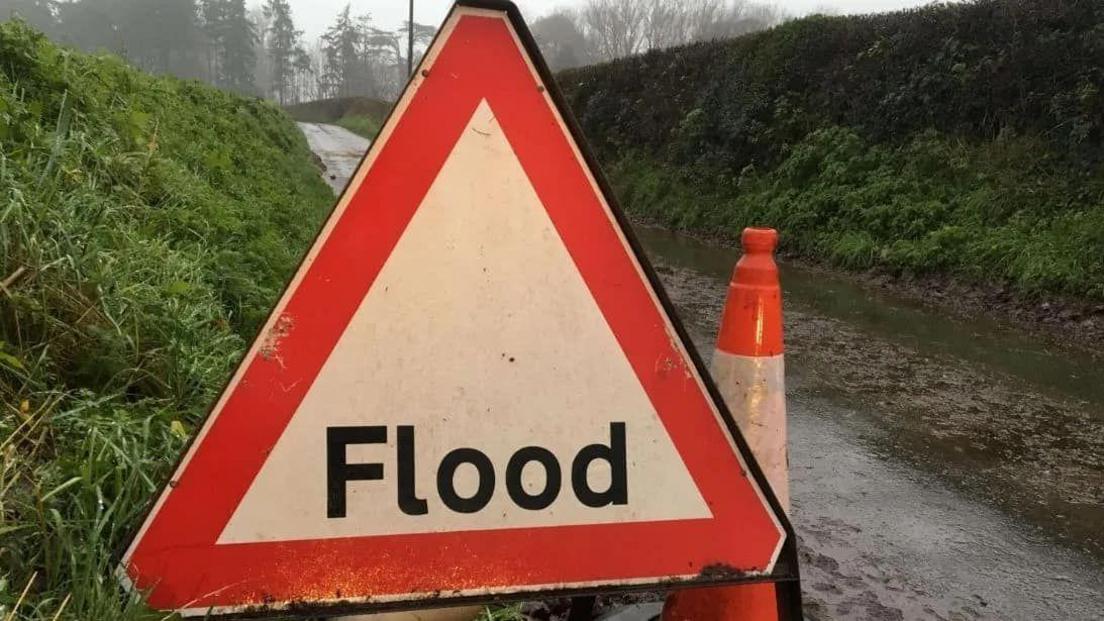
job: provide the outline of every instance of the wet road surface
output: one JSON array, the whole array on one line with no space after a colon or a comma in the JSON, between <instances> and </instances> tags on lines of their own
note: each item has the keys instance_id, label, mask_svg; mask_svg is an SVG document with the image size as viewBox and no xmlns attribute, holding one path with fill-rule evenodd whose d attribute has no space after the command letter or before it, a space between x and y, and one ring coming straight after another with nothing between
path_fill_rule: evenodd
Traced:
<instances>
[{"instance_id":1,"label":"wet road surface","mask_svg":"<svg viewBox=\"0 0 1104 621\"><path fill-rule=\"evenodd\" d=\"M324 178L337 194L341 192L355 171L362 157L370 145L371 141L339 126L313 123L298 123L299 127L306 137L312 149L321 159L326 168Z\"/></svg>"},{"instance_id":2,"label":"wet road surface","mask_svg":"<svg viewBox=\"0 0 1104 621\"><path fill-rule=\"evenodd\" d=\"M884 295L876 295L830 274L789 267L783 271L787 338L787 398L790 417L793 520L801 542L803 582L809 619L1104 619L1104 580L1099 529L1104 510L1098 497L1104 434L1098 388L1081 384L1102 371L1090 361L1071 359L993 326L948 320ZM700 352L710 352L731 269L739 252L653 229L637 230Z\"/></svg>"},{"instance_id":3,"label":"wet road surface","mask_svg":"<svg viewBox=\"0 0 1104 621\"><path fill-rule=\"evenodd\" d=\"M1087 620L1104 618L1104 371L1091 361L1048 350L1028 338L989 324L952 321L881 294L876 295L830 274L789 267L783 274L787 321L787 393L790 415L795 527L800 539L807 615L809 619ZM657 230L642 229L638 232L700 352L710 352L730 270L739 253ZM337 127L304 125L304 131L326 166L336 192L344 186L368 142Z\"/></svg>"}]
</instances>

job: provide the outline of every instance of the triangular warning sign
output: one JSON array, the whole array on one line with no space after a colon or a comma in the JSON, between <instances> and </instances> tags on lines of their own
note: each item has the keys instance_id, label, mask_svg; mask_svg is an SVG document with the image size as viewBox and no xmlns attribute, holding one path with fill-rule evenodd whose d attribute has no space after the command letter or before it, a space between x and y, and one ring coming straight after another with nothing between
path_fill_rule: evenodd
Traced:
<instances>
[{"instance_id":1,"label":"triangular warning sign","mask_svg":"<svg viewBox=\"0 0 1104 621\"><path fill-rule=\"evenodd\" d=\"M656 281L594 169L516 10L506 3L478 2L455 7L304 262L125 555L122 573L158 607L195 615L327 607L389 607L551 592L566 593L658 584L792 578L795 567L779 553L792 549L792 533L676 322Z\"/></svg>"}]
</instances>

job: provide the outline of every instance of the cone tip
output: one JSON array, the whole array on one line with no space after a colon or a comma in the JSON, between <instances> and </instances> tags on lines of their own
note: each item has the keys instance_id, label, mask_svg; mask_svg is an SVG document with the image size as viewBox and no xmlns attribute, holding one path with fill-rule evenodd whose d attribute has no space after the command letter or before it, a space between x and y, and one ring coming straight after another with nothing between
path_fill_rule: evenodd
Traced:
<instances>
[{"instance_id":1,"label":"cone tip","mask_svg":"<svg viewBox=\"0 0 1104 621\"><path fill-rule=\"evenodd\" d=\"M783 329L779 270L773 255L780 239L777 230L762 228L748 228L742 234L744 254L738 263L734 272L717 342L717 348L721 351L741 356L756 357L771 357L783 354Z\"/></svg>"},{"instance_id":2,"label":"cone tip","mask_svg":"<svg viewBox=\"0 0 1104 621\"><path fill-rule=\"evenodd\" d=\"M775 229L767 228L750 227L745 229L742 236L742 243L744 251L749 254L769 253L773 253L777 247L779 239L779 234Z\"/></svg>"}]
</instances>

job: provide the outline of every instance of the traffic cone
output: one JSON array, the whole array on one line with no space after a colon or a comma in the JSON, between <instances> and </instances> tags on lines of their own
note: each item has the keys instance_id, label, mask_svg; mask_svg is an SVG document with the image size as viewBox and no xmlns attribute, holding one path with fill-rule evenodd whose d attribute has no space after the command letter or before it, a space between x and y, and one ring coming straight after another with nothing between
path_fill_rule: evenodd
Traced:
<instances>
[{"instance_id":1,"label":"traffic cone","mask_svg":"<svg viewBox=\"0 0 1104 621\"><path fill-rule=\"evenodd\" d=\"M749 228L742 235L744 255L738 263L729 290L711 370L716 384L782 507L789 512L789 496L781 292L774 252L779 241L776 230ZM663 613L663 621L778 621L779 607L775 584L755 584L730 587L675 591L669 595Z\"/></svg>"}]
</instances>

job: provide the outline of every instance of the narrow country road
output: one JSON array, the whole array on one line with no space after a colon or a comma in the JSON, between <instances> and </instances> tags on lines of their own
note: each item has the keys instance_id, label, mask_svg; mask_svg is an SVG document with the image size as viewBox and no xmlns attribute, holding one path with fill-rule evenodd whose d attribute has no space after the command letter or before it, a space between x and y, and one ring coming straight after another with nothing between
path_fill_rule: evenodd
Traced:
<instances>
[{"instance_id":1,"label":"narrow country road","mask_svg":"<svg viewBox=\"0 0 1104 621\"><path fill-rule=\"evenodd\" d=\"M300 128L306 136L312 150L322 161L325 167L324 178L337 194L341 192L354 172L360 160L372 142L340 126L314 123L298 123Z\"/></svg>"},{"instance_id":2,"label":"narrow country road","mask_svg":"<svg viewBox=\"0 0 1104 621\"><path fill-rule=\"evenodd\" d=\"M988 325L954 323L925 310L859 289L842 278L790 267L784 273L787 321L787 372L795 526L800 538L807 617L811 619L898 620L904 619L1062 621L1104 619L1104 566L1100 528L1103 512L1098 495L1104 469L1104 371ZM638 231L700 351L709 352L724 296L728 273L739 253L655 230ZM369 142L340 128L302 123L303 131L326 167L328 180L337 192L343 188Z\"/></svg>"}]
</instances>

